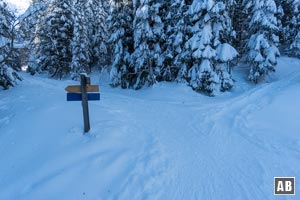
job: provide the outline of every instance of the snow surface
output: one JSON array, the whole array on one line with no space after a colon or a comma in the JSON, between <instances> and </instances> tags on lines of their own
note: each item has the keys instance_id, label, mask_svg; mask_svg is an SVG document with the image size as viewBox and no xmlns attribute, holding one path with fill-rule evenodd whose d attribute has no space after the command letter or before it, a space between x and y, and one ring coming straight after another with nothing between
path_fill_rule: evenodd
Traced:
<instances>
[{"instance_id":1,"label":"snow surface","mask_svg":"<svg viewBox=\"0 0 300 200\"><path fill-rule=\"evenodd\" d=\"M183 84L169 83L160 83L150 88L146 88L138 91L109 88L107 76L102 75L100 81L96 73L92 78L92 82L100 83L101 101L89 103L92 129L89 134L83 136L82 112L80 102L67 102L64 87L77 83L72 81L58 81L36 76L23 75L25 80L16 87L7 91L0 91L0 199L6 200L27 199L51 200L56 199L73 200L77 199L100 200L118 199L123 200L190 200L194 199L235 200L273 199L273 176L295 176L299 182L300 174L300 128L299 124L300 114L300 60L284 57L280 59L277 73L269 77L265 83L254 85L246 82L246 67L235 68L236 85L232 92L223 93L216 97L208 97L195 92ZM277 198L280 199L298 199L300 194L299 187L296 187L296 196Z\"/></svg>"}]
</instances>

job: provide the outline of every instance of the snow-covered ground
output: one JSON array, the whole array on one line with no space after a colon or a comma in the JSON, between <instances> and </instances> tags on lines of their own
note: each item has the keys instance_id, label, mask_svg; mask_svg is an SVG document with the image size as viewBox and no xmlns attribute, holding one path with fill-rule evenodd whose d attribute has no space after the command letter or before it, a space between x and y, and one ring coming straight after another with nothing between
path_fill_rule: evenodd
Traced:
<instances>
[{"instance_id":1,"label":"snow-covered ground","mask_svg":"<svg viewBox=\"0 0 300 200\"><path fill-rule=\"evenodd\" d=\"M114 89L107 85L108 81L104 76L93 75L92 82L100 85L101 101L89 103L92 129L89 134L83 135L82 111L80 102L67 102L64 89L67 85L76 84L72 81L60 81L23 74L25 80L16 87L7 91L0 91L0 200L52 200L56 199L71 200L188 200L263 200L274 199L273 190L273 176L295 176L300 182L300 60L285 57L280 59L277 73L268 78L267 82L256 85L249 84L245 79L245 69L241 68L235 69L236 86L232 92L221 94L217 97L209 97L199 94L182 84L170 83L160 83L151 88L145 88L139 91ZM300 190L297 184L296 196L277 198L280 199L300 199Z\"/></svg>"}]
</instances>

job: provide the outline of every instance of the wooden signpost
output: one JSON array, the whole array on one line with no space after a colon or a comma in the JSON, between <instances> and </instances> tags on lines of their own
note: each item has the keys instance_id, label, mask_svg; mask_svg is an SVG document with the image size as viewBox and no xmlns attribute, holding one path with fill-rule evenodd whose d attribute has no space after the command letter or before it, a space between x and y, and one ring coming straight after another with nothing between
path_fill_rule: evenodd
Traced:
<instances>
[{"instance_id":1,"label":"wooden signpost","mask_svg":"<svg viewBox=\"0 0 300 200\"><path fill-rule=\"evenodd\" d=\"M84 73L80 75L81 81L81 85L76 85L68 86L64 89L68 92L67 95L67 101L82 101L83 114L84 124L84 133L87 133L90 129L89 111L88 106L88 101L93 101L100 100L99 86L97 85L90 85L90 77L89 77Z\"/></svg>"}]
</instances>

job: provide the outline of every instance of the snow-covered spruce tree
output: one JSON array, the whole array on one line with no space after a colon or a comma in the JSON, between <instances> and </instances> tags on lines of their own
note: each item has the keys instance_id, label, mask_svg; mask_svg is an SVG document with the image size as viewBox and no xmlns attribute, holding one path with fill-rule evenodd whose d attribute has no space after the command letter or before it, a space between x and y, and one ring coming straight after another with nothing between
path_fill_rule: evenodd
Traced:
<instances>
[{"instance_id":1,"label":"snow-covered spruce tree","mask_svg":"<svg viewBox=\"0 0 300 200\"><path fill-rule=\"evenodd\" d=\"M194 1L192 0L185 0L184 3L179 11L182 12L183 19L184 20L179 22L179 26L181 30L179 32L178 38L175 38L175 41L180 41L179 45L180 47L180 52L176 57L174 61L176 66L179 66L179 70L176 79L176 81L181 82L186 82L186 84L189 80L188 73L188 71L192 65L192 52L187 44L188 44L188 40L194 35L194 32L192 28L193 26L193 20L191 20L192 16L189 14L189 10ZM180 38L181 33L180 32L182 32L183 36L181 42ZM173 43L176 44L176 42ZM175 29L176 31L176 26Z\"/></svg>"},{"instance_id":2,"label":"snow-covered spruce tree","mask_svg":"<svg viewBox=\"0 0 300 200\"><path fill-rule=\"evenodd\" d=\"M134 67L133 75L134 77L134 84L131 86L135 89L139 89L144 85L153 85L156 81L157 76L160 74L161 67L165 57L160 56L162 53L161 45L161 41L165 39L164 29L164 25L161 19L159 11L163 4L164 0L138 0L134 6L138 5L137 8L133 24L134 30L134 51L132 54L132 59L131 66Z\"/></svg>"},{"instance_id":3,"label":"snow-covered spruce tree","mask_svg":"<svg viewBox=\"0 0 300 200\"><path fill-rule=\"evenodd\" d=\"M238 55L237 51L230 45L230 36L232 29L230 19L226 11L226 5L222 2L216 2L212 0L206 0L200 1L194 0L186 14L190 17L189 28L193 34L191 38L185 44L185 62L187 62L189 68L188 75L188 81L194 90L205 92L213 96L219 91L229 90L233 85L233 81L230 74L231 71L228 63Z\"/></svg>"},{"instance_id":4,"label":"snow-covered spruce tree","mask_svg":"<svg viewBox=\"0 0 300 200\"><path fill-rule=\"evenodd\" d=\"M279 38L276 34L278 30L277 24L277 20L274 14L278 11L274 0L254 0L249 2L247 6L252 12L252 19L249 26L252 34L248 43L249 50L248 57L248 61L250 64L251 70L250 68L249 80L250 80L256 83L263 77L270 72L274 72L277 64L277 59L280 55L279 51L277 47L278 46Z\"/></svg>"},{"instance_id":5,"label":"snow-covered spruce tree","mask_svg":"<svg viewBox=\"0 0 300 200\"><path fill-rule=\"evenodd\" d=\"M21 77L17 74L16 70L18 70L18 67L14 61L17 55L17 53L13 45L15 36L15 32L14 25L15 17L12 12L8 10L7 4L2 0L0 0L0 85L3 89L7 89L11 86L15 85L17 80L21 80Z\"/></svg>"},{"instance_id":6,"label":"snow-covered spruce tree","mask_svg":"<svg viewBox=\"0 0 300 200\"><path fill-rule=\"evenodd\" d=\"M282 4L282 0L275 0L275 3L277 7L277 13L276 11L275 16L277 19L278 33L279 39L279 43L281 46L284 42L284 29L283 24L284 14L285 16L284 10Z\"/></svg>"},{"instance_id":7,"label":"snow-covered spruce tree","mask_svg":"<svg viewBox=\"0 0 300 200\"><path fill-rule=\"evenodd\" d=\"M244 58L243 57L247 52L247 44L250 36L248 30L249 24L251 20L251 16L249 16L249 10L245 8L248 1L242 0L232 0L231 4L229 4L230 9L229 10L234 32L233 33L233 46L237 49L241 56L240 58Z\"/></svg>"},{"instance_id":8,"label":"snow-covered spruce tree","mask_svg":"<svg viewBox=\"0 0 300 200\"><path fill-rule=\"evenodd\" d=\"M71 45L72 49L72 53L71 76L73 80L79 80L80 76L80 73L86 73L90 72L91 57L90 44L88 32L88 22L85 16L84 10L85 0L77 0L74 5L74 22L73 37Z\"/></svg>"},{"instance_id":9,"label":"snow-covered spruce tree","mask_svg":"<svg viewBox=\"0 0 300 200\"><path fill-rule=\"evenodd\" d=\"M109 53L108 43L109 35L106 21L108 16L109 6L108 0L85 0L87 1L84 7L85 17L88 23L88 32L90 44L91 60L90 67L97 66L101 69L108 64L109 60L110 52Z\"/></svg>"},{"instance_id":10,"label":"snow-covered spruce tree","mask_svg":"<svg viewBox=\"0 0 300 200\"><path fill-rule=\"evenodd\" d=\"M188 41L185 44L185 48L183 52L183 62L187 65L186 67L188 71L187 80L193 88L198 91L207 90L206 85L204 85L205 79L209 79L209 76L213 77L217 77L216 73L211 69L210 62L205 62L202 55L202 51L205 47L210 45L212 40L212 28L210 23L205 26L204 18L204 14L206 10L204 6L208 6L202 1L198 1L194 0L192 4L189 6L189 10L185 14L187 17L186 26L187 24L187 33L190 37ZM206 71L202 71L201 67L201 63L205 64L205 63L209 64L209 69ZM213 55L215 57L215 51Z\"/></svg>"},{"instance_id":11,"label":"snow-covered spruce tree","mask_svg":"<svg viewBox=\"0 0 300 200\"><path fill-rule=\"evenodd\" d=\"M277 6L278 7L282 7L284 15L283 14L281 22L283 27L282 33L283 32L282 36L283 36L281 44L285 46L285 48L285 49L283 50L288 51L288 48L286 48L288 46L293 42L291 42L295 36L294 33L295 33L292 21L292 19L294 15L293 10L294 12L293 5L293 1L295 0L286 0L282 1L280 0L276 0L275 2Z\"/></svg>"},{"instance_id":12,"label":"snow-covered spruce tree","mask_svg":"<svg viewBox=\"0 0 300 200\"><path fill-rule=\"evenodd\" d=\"M29 7L19 18L19 27L24 35L23 36L24 40L29 41L33 38L36 30L36 27L40 18L44 13L43 13L47 7L48 5L48 1L46 0L32 0Z\"/></svg>"},{"instance_id":13,"label":"snow-covered spruce tree","mask_svg":"<svg viewBox=\"0 0 300 200\"><path fill-rule=\"evenodd\" d=\"M41 23L38 28L36 44L37 42L36 56L38 60L38 68L44 71L48 71L51 77L55 77L61 79L71 71L72 53L71 43L73 36L73 21L72 8L69 0L53 0L45 12L46 15Z\"/></svg>"},{"instance_id":14,"label":"snow-covered spruce tree","mask_svg":"<svg viewBox=\"0 0 300 200\"><path fill-rule=\"evenodd\" d=\"M293 27L291 31L293 31L292 35L296 36L294 37L290 46L291 52L291 54L299 57L300 59L300 0L293 0L292 3L293 13L293 17L291 21L291 25L289 26Z\"/></svg>"},{"instance_id":15,"label":"snow-covered spruce tree","mask_svg":"<svg viewBox=\"0 0 300 200\"><path fill-rule=\"evenodd\" d=\"M300 33L299 30L293 42L290 47L291 51L292 49L292 54L300 58Z\"/></svg>"},{"instance_id":16,"label":"snow-covered spruce tree","mask_svg":"<svg viewBox=\"0 0 300 200\"><path fill-rule=\"evenodd\" d=\"M181 81L185 80L187 72L186 67L182 61L181 54L184 48L185 36L184 32L185 30L185 24L183 15L186 8L187 7L184 0L172 0L169 4L165 4L166 8L164 13L162 14L165 25L166 42L163 45L163 54L164 58L163 66L161 72L162 79L168 81L172 81L176 80Z\"/></svg>"},{"instance_id":17,"label":"snow-covered spruce tree","mask_svg":"<svg viewBox=\"0 0 300 200\"><path fill-rule=\"evenodd\" d=\"M296 44L292 45L297 39L295 40L299 31L299 26L300 20L299 11L300 1L298 0L283 0L285 1L276 0L277 6L282 7L283 13L284 13L281 20L283 28L281 32L282 32L282 34L280 38L281 40L281 44L284 48L283 49L286 54L293 56L297 55L297 47L295 49L293 45L298 46Z\"/></svg>"},{"instance_id":18,"label":"snow-covered spruce tree","mask_svg":"<svg viewBox=\"0 0 300 200\"><path fill-rule=\"evenodd\" d=\"M236 32L233 29L232 22L227 11L227 8L231 13L233 9L231 7L233 4L233 0L227 0L223 1L215 3L215 10L216 14L213 27L214 39L214 45L216 48L216 63L215 70L219 76L220 82L220 90L224 92L230 90L234 84L233 79L231 74L232 70L232 61L239 55L236 49L231 45L232 39L236 36Z\"/></svg>"},{"instance_id":19,"label":"snow-covered spruce tree","mask_svg":"<svg viewBox=\"0 0 300 200\"><path fill-rule=\"evenodd\" d=\"M108 18L108 27L111 34L109 41L111 45L112 55L112 64L110 73L111 83L112 86L115 87L120 85L123 88L128 88L134 84L134 80L131 74L133 71L133 67L130 67L131 59L131 54L133 50L133 31L132 27L133 23L133 6L132 1L122 0L111 0L111 12Z\"/></svg>"},{"instance_id":20,"label":"snow-covered spruce tree","mask_svg":"<svg viewBox=\"0 0 300 200\"><path fill-rule=\"evenodd\" d=\"M43 24L44 22L44 18L46 14L46 10L50 3L46 0L32 0L29 7L26 11L20 18L20 28L22 32L23 36L23 40L29 42L28 48L29 48L28 68L27 71L29 72L33 75L34 74L40 70L38 67L36 56L36 51L38 47L38 32Z\"/></svg>"}]
</instances>

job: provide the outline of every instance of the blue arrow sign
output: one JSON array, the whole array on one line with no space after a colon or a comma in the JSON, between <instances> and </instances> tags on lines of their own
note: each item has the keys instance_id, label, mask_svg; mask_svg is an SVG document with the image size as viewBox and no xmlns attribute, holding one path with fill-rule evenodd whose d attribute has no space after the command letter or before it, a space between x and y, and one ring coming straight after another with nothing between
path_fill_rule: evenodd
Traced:
<instances>
[{"instance_id":1,"label":"blue arrow sign","mask_svg":"<svg viewBox=\"0 0 300 200\"><path fill-rule=\"evenodd\" d=\"M78 93L67 93L67 101L82 101L82 94ZM88 97L88 100L91 101L96 101L100 100L100 93L87 93Z\"/></svg>"}]
</instances>

